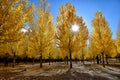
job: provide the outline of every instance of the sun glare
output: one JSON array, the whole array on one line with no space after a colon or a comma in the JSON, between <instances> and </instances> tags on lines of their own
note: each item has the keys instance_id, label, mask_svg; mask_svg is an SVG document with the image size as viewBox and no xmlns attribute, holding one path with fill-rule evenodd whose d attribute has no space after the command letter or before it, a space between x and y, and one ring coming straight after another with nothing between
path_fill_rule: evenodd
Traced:
<instances>
[{"instance_id":1,"label":"sun glare","mask_svg":"<svg viewBox=\"0 0 120 80\"><path fill-rule=\"evenodd\" d=\"M72 31L76 32L79 31L79 26L77 24L73 24L75 25L72 25Z\"/></svg>"}]
</instances>

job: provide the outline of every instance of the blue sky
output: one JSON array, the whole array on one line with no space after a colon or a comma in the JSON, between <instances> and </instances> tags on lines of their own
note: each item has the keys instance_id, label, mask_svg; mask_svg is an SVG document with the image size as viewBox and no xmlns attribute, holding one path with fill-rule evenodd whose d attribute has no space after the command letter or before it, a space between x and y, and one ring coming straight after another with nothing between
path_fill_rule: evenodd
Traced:
<instances>
[{"instance_id":1,"label":"blue sky","mask_svg":"<svg viewBox=\"0 0 120 80\"><path fill-rule=\"evenodd\" d=\"M56 22L56 18L58 14L59 8L62 4L67 4L65 3L69 2L74 6L76 10L76 14L79 16L82 16L89 30L90 34L91 34L92 29L91 24L91 22L93 19L96 11L101 11L109 24L110 29L111 28L113 35L112 37L115 39L118 25L118 23L120 20L120 0L48 0L48 1L50 4L50 11L52 14L54 18L54 20L52 21ZM32 3L34 3L37 8L38 5L38 0L28 0Z\"/></svg>"}]
</instances>

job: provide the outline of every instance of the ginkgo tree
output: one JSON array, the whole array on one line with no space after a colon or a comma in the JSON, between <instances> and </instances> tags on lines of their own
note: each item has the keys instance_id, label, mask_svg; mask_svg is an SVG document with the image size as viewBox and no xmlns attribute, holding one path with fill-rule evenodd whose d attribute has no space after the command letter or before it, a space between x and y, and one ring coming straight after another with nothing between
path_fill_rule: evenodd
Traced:
<instances>
[{"instance_id":1,"label":"ginkgo tree","mask_svg":"<svg viewBox=\"0 0 120 80\"><path fill-rule=\"evenodd\" d=\"M70 68L72 68L72 54L73 52L77 52L85 46L86 46L86 41L88 38L88 31L86 26L84 22L83 21L82 17L76 16L75 11L74 5L73 7L70 3L68 3L64 6L63 4L59 9L59 14L57 18L57 24L56 24L57 26L56 39L57 37L56 44L60 49L61 50L67 51L66 53L70 60ZM75 29L77 28L78 26L78 29ZM75 28L71 28L74 27L75 27Z\"/></svg>"},{"instance_id":2,"label":"ginkgo tree","mask_svg":"<svg viewBox=\"0 0 120 80\"><path fill-rule=\"evenodd\" d=\"M119 57L119 63L120 61L120 22L119 22L117 34L115 42L116 51L117 53L117 57Z\"/></svg>"},{"instance_id":3,"label":"ginkgo tree","mask_svg":"<svg viewBox=\"0 0 120 80\"><path fill-rule=\"evenodd\" d=\"M94 61L97 57L97 64L99 64L98 55L97 54L99 53L96 47L95 48L94 40L90 39L92 38L90 36L89 43L89 49L88 47L90 54L89 54Z\"/></svg>"},{"instance_id":4,"label":"ginkgo tree","mask_svg":"<svg viewBox=\"0 0 120 80\"><path fill-rule=\"evenodd\" d=\"M106 54L107 56L107 52L108 54L112 47L113 46L111 46L113 42L112 39L112 33L109 27L109 24L108 23L103 16L101 12L97 11L95 15L95 17L92 21L93 32L92 33L92 39L91 37L92 41L92 43L93 41L96 48L97 49L99 54L102 55L102 62L104 68L105 66L105 59L104 61Z\"/></svg>"},{"instance_id":5,"label":"ginkgo tree","mask_svg":"<svg viewBox=\"0 0 120 80\"><path fill-rule=\"evenodd\" d=\"M11 45L11 49L13 56L13 63L14 61L13 68L15 64L16 49L15 51L13 48L14 46L15 48L14 44L16 45L19 40L21 39L22 35L21 29L25 26L25 22L27 21L27 14L28 16L30 9L31 11L31 6L28 6L28 1L26 0L1 0L0 5L1 5L0 8L0 35L1 39L0 37L1 41L0 42L9 44L10 47Z\"/></svg>"},{"instance_id":6,"label":"ginkgo tree","mask_svg":"<svg viewBox=\"0 0 120 80\"><path fill-rule=\"evenodd\" d=\"M29 15L28 13L28 27L27 31L28 29L27 36L27 41L26 39L28 47L27 46L27 51L28 51L27 55L30 59L31 57L34 64L34 60L39 53L38 44L37 46L38 42L38 36L39 38L37 30L38 29L36 25L37 25L35 19L35 7L33 3L32 5L32 10L31 10Z\"/></svg>"},{"instance_id":7,"label":"ginkgo tree","mask_svg":"<svg viewBox=\"0 0 120 80\"><path fill-rule=\"evenodd\" d=\"M40 67L42 67L42 61L43 57L45 57L47 53L50 53L45 51L49 51L48 48L51 47L52 43L54 39L54 28L53 21L52 23L53 18L50 12L49 11L49 3L45 0L39 0L38 11L38 18L35 22L35 28L36 26L35 31L38 36L36 37L38 38L37 41L38 39L36 46L38 46L40 59Z\"/></svg>"},{"instance_id":8,"label":"ginkgo tree","mask_svg":"<svg viewBox=\"0 0 120 80\"><path fill-rule=\"evenodd\" d=\"M31 57L34 64L34 59L36 58L39 53L39 49L37 43L38 45L38 37L39 37L35 30L32 29L29 35L29 38L28 45L29 43L28 48L28 53L27 54L30 59Z\"/></svg>"}]
</instances>

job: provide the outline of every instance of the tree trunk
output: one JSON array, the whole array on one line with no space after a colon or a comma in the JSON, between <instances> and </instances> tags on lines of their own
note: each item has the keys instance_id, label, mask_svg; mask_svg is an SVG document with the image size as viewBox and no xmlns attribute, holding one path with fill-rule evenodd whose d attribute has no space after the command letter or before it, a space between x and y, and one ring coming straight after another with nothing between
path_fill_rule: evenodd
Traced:
<instances>
[{"instance_id":1,"label":"tree trunk","mask_svg":"<svg viewBox=\"0 0 120 80\"><path fill-rule=\"evenodd\" d=\"M33 64L34 66L34 56L32 59Z\"/></svg>"},{"instance_id":2,"label":"tree trunk","mask_svg":"<svg viewBox=\"0 0 120 80\"><path fill-rule=\"evenodd\" d=\"M49 56L49 64L50 66L51 57L50 52L48 58Z\"/></svg>"},{"instance_id":3,"label":"tree trunk","mask_svg":"<svg viewBox=\"0 0 120 80\"><path fill-rule=\"evenodd\" d=\"M50 55L49 57L49 66L50 64Z\"/></svg>"},{"instance_id":4,"label":"tree trunk","mask_svg":"<svg viewBox=\"0 0 120 80\"><path fill-rule=\"evenodd\" d=\"M93 60L94 59L90 60L92 66L92 64Z\"/></svg>"},{"instance_id":5,"label":"tree trunk","mask_svg":"<svg viewBox=\"0 0 120 80\"><path fill-rule=\"evenodd\" d=\"M116 64L117 62L117 55L116 57Z\"/></svg>"},{"instance_id":6,"label":"tree trunk","mask_svg":"<svg viewBox=\"0 0 120 80\"><path fill-rule=\"evenodd\" d=\"M65 64L69 65L68 64L68 56L66 56L65 59Z\"/></svg>"},{"instance_id":7,"label":"tree trunk","mask_svg":"<svg viewBox=\"0 0 120 80\"><path fill-rule=\"evenodd\" d=\"M67 64L68 66L68 55L66 59Z\"/></svg>"},{"instance_id":8,"label":"tree trunk","mask_svg":"<svg viewBox=\"0 0 120 80\"><path fill-rule=\"evenodd\" d=\"M69 48L70 58L70 70L72 67L72 57L71 50Z\"/></svg>"},{"instance_id":9,"label":"tree trunk","mask_svg":"<svg viewBox=\"0 0 120 80\"><path fill-rule=\"evenodd\" d=\"M106 62L108 65L108 56L106 54Z\"/></svg>"},{"instance_id":10,"label":"tree trunk","mask_svg":"<svg viewBox=\"0 0 120 80\"><path fill-rule=\"evenodd\" d=\"M8 55L9 57L8 53L6 53L4 59L4 66L8 66Z\"/></svg>"},{"instance_id":11,"label":"tree trunk","mask_svg":"<svg viewBox=\"0 0 120 80\"><path fill-rule=\"evenodd\" d=\"M83 48L82 51L82 62L84 65L84 57Z\"/></svg>"},{"instance_id":12,"label":"tree trunk","mask_svg":"<svg viewBox=\"0 0 120 80\"><path fill-rule=\"evenodd\" d=\"M16 61L16 56L14 51L13 56L13 69L15 67Z\"/></svg>"},{"instance_id":13,"label":"tree trunk","mask_svg":"<svg viewBox=\"0 0 120 80\"><path fill-rule=\"evenodd\" d=\"M96 57L97 63L98 64L99 64L99 60L98 53Z\"/></svg>"},{"instance_id":14,"label":"tree trunk","mask_svg":"<svg viewBox=\"0 0 120 80\"><path fill-rule=\"evenodd\" d=\"M100 55L99 59L99 63L102 64L102 55Z\"/></svg>"},{"instance_id":15,"label":"tree trunk","mask_svg":"<svg viewBox=\"0 0 120 80\"><path fill-rule=\"evenodd\" d=\"M104 68L105 66L104 56L104 52L102 52L102 64Z\"/></svg>"},{"instance_id":16,"label":"tree trunk","mask_svg":"<svg viewBox=\"0 0 120 80\"><path fill-rule=\"evenodd\" d=\"M24 61L26 65L27 63L27 55L25 53L25 61Z\"/></svg>"},{"instance_id":17,"label":"tree trunk","mask_svg":"<svg viewBox=\"0 0 120 80\"><path fill-rule=\"evenodd\" d=\"M75 62L76 64L78 61L76 57Z\"/></svg>"},{"instance_id":18,"label":"tree trunk","mask_svg":"<svg viewBox=\"0 0 120 80\"><path fill-rule=\"evenodd\" d=\"M118 55L119 61L120 63L120 54Z\"/></svg>"},{"instance_id":19,"label":"tree trunk","mask_svg":"<svg viewBox=\"0 0 120 80\"><path fill-rule=\"evenodd\" d=\"M40 56L40 68L42 68L42 53Z\"/></svg>"},{"instance_id":20,"label":"tree trunk","mask_svg":"<svg viewBox=\"0 0 120 80\"><path fill-rule=\"evenodd\" d=\"M94 57L93 61L94 59L94 63L95 65L95 60L96 60Z\"/></svg>"}]
</instances>

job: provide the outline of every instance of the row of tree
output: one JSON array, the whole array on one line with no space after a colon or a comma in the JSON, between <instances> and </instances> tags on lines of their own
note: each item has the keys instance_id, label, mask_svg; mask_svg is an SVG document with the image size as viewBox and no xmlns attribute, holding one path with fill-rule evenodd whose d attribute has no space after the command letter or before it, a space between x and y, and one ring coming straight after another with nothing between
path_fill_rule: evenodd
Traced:
<instances>
[{"instance_id":1,"label":"row of tree","mask_svg":"<svg viewBox=\"0 0 120 80\"><path fill-rule=\"evenodd\" d=\"M73 6L69 3L60 6L58 15L56 20L56 24L53 23L53 17L49 10L49 3L45 0L39 0L38 8L36 10L34 4L30 4L27 0L0 0L0 57L8 56L6 58L12 57L13 59L13 68L15 65L15 61L18 56L21 58L26 58L28 57L33 59L39 58L40 60L40 67L42 67L42 60L45 59L63 59L70 60L70 68L72 68L72 59L83 59L81 60L88 59L97 59L97 63L102 60L103 65L105 68L105 58L112 57L120 57L120 27L119 27L116 39L114 41L112 38L112 33L108 23L105 19L101 12L96 11L95 17L92 21L92 25L93 29L92 34L89 35L87 27L82 17L77 16L76 13L74 6ZM75 32L74 33L71 29L73 24L75 24L79 26L79 30Z\"/></svg>"}]
</instances>

